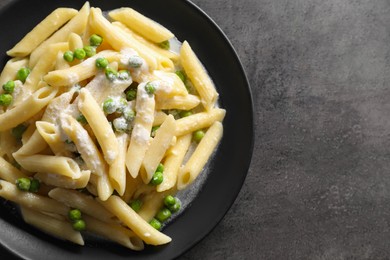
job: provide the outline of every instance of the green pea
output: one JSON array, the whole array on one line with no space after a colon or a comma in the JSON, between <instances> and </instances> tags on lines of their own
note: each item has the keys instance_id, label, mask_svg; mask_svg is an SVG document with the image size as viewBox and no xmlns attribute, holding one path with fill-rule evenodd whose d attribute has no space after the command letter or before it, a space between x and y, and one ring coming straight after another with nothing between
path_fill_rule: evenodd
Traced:
<instances>
[{"instance_id":1,"label":"green pea","mask_svg":"<svg viewBox=\"0 0 390 260\"><path fill-rule=\"evenodd\" d=\"M85 50L81 48L78 48L74 50L74 57L77 59L81 60L85 58L86 56L86 52Z\"/></svg>"},{"instance_id":2,"label":"green pea","mask_svg":"<svg viewBox=\"0 0 390 260\"><path fill-rule=\"evenodd\" d=\"M76 119L76 120L82 124L87 124L88 123L87 120L83 114L79 114Z\"/></svg>"},{"instance_id":3,"label":"green pea","mask_svg":"<svg viewBox=\"0 0 390 260\"><path fill-rule=\"evenodd\" d=\"M7 81L2 87L5 92L6 93L10 94L13 93L15 86L15 82L12 80L8 81Z\"/></svg>"},{"instance_id":4,"label":"green pea","mask_svg":"<svg viewBox=\"0 0 390 260\"><path fill-rule=\"evenodd\" d=\"M17 78L19 80L24 83L29 75L30 73L30 69L26 68L22 68L17 71L16 79Z\"/></svg>"},{"instance_id":5,"label":"green pea","mask_svg":"<svg viewBox=\"0 0 390 260\"><path fill-rule=\"evenodd\" d=\"M105 72L106 78L111 81L115 81L113 80L117 79L118 75L118 73L115 69L106 67Z\"/></svg>"},{"instance_id":6,"label":"green pea","mask_svg":"<svg viewBox=\"0 0 390 260\"><path fill-rule=\"evenodd\" d=\"M78 220L76 220L73 224L73 226L72 224L74 230L79 231L84 231L86 228L86 224L84 220L80 219Z\"/></svg>"},{"instance_id":7,"label":"green pea","mask_svg":"<svg viewBox=\"0 0 390 260\"><path fill-rule=\"evenodd\" d=\"M29 191L31 184L31 180L28 178L19 178L18 180L17 178L16 185L18 188L19 189L23 191Z\"/></svg>"},{"instance_id":8,"label":"green pea","mask_svg":"<svg viewBox=\"0 0 390 260\"><path fill-rule=\"evenodd\" d=\"M111 114L115 112L117 107L116 106L112 98L107 98L103 103L103 111L107 114Z\"/></svg>"},{"instance_id":9,"label":"green pea","mask_svg":"<svg viewBox=\"0 0 390 260\"><path fill-rule=\"evenodd\" d=\"M129 66L133 68L137 68L141 67L143 63L143 59L139 56L138 55L134 55L130 57L128 62Z\"/></svg>"},{"instance_id":10,"label":"green pea","mask_svg":"<svg viewBox=\"0 0 390 260\"><path fill-rule=\"evenodd\" d=\"M134 110L133 110L130 108L126 108L125 110L124 108L123 114L124 118L128 121L132 121L135 117L135 113Z\"/></svg>"},{"instance_id":11,"label":"green pea","mask_svg":"<svg viewBox=\"0 0 390 260\"><path fill-rule=\"evenodd\" d=\"M27 126L23 124L19 124L19 125L15 127L11 130L11 134L18 140L20 140L21 139L24 132L26 131L27 127Z\"/></svg>"},{"instance_id":12,"label":"green pea","mask_svg":"<svg viewBox=\"0 0 390 260\"><path fill-rule=\"evenodd\" d=\"M151 225L151 226L157 230L161 230L162 225L160 221L154 218L148 223Z\"/></svg>"},{"instance_id":13,"label":"green pea","mask_svg":"<svg viewBox=\"0 0 390 260\"><path fill-rule=\"evenodd\" d=\"M185 72L181 70L176 71L175 74L185 83L186 81L186 77L187 79Z\"/></svg>"},{"instance_id":14,"label":"green pea","mask_svg":"<svg viewBox=\"0 0 390 260\"><path fill-rule=\"evenodd\" d=\"M137 91L134 89L131 89L127 90L125 94L126 94L126 99L129 101L135 100L136 98Z\"/></svg>"},{"instance_id":15,"label":"green pea","mask_svg":"<svg viewBox=\"0 0 390 260\"><path fill-rule=\"evenodd\" d=\"M158 44L160 48L167 50L171 49L170 48L170 43L167 39L166 41L164 41Z\"/></svg>"},{"instance_id":16,"label":"green pea","mask_svg":"<svg viewBox=\"0 0 390 260\"><path fill-rule=\"evenodd\" d=\"M31 182L31 184L29 190L31 192L38 192L40 187L40 181L36 179L32 179Z\"/></svg>"},{"instance_id":17,"label":"green pea","mask_svg":"<svg viewBox=\"0 0 390 260\"><path fill-rule=\"evenodd\" d=\"M156 90L155 86L151 83L149 82L145 85L145 89L147 93L151 95L154 94L154 93Z\"/></svg>"},{"instance_id":18,"label":"green pea","mask_svg":"<svg viewBox=\"0 0 390 260\"><path fill-rule=\"evenodd\" d=\"M68 212L68 216L69 218L72 222L82 219L82 214L80 210L78 209L72 209Z\"/></svg>"},{"instance_id":19,"label":"green pea","mask_svg":"<svg viewBox=\"0 0 390 260\"><path fill-rule=\"evenodd\" d=\"M156 215L155 218L161 222L164 222L170 218L172 214L170 210L166 208L161 209Z\"/></svg>"},{"instance_id":20,"label":"green pea","mask_svg":"<svg viewBox=\"0 0 390 260\"><path fill-rule=\"evenodd\" d=\"M151 130L151 136L154 137L155 137L156 131L161 127L159 126L153 126Z\"/></svg>"},{"instance_id":21,"label":"green pea","mask_svg":"<svg viewBox=\"0 0 390 260\"><path fill-rule=\"evenodd\" d=\"M192 115L192 111L187 111L186 110L179 112L179 115L181 118L186 117Z\"/></svg>"},{"instance_id":22,"label":"green pea","mask_svg":"<svg viewBox=\"0 0 390 260\"><path fill-rule=\"evenodd\" d=\"M97 46L101 45L102 41L103 43L103 38L100 36L96 34L94 34L90 36L89 42L91 46Z\"/></svg>"},{"instance_id":23,"label":"green pea","mask_svg":"<svg viewBox=\"0 0 390 260\"><path fill-rule=\"evenodd\" d=\"M141 209L142 205L142 201L138 199L131 201L129 204L132 209L136 212L137 212Z\"/></svg>"},{"instance_id":24,"label":"green pea","mask_svg":"<svg viewBox=\"0 0 390 260\"><path fill-rule=\"evenodd\" d=\"M151 181L150 182L151 185L158 185L162 183L164 178L163 175L163 173L161 172L155 172L152 177Z\"/></svg>"},{"instance_id":25,"label":"green pea","mask_svg":"<svg viewBox=\"0 0 390 260\"><path fill-rule=\"evenodd\" d=\"M8 106L12 103L13 99L12 95L10 94L1 94L0 97L0 105L3 106Z\"/></svg>"},{"instance_id":26,"label":"green pea","mask_svg":"<svg viewBox=\"0 0 390 260\"><path fill-rule=\"evenodd\" d=\"M169 207L173 206L176 202L176 198L171 195L169 195L165 197L164 200L164 205L168 207Z\"/></svg>"},{"instance_id":27,"label":"green pea","mask_svg":"<svg viewBox=\"0 0 390 260\"><path fill-rule=\"evenodd\" d=\"M168 207L171 212L174 213L178 212L179 211L181 207L181 203L177 200L175 204L171 206Z\"/></svg>"},{"instance_id":28,"label":"green pea","mask_svg":"<svg viewBox=\"0 0 390 260\"><path fill-rule=\"evenodd\" d=\"M96 48L92 46L86 45L88 46L84 46L83 49L85 52L87 57L91 57L96 54Z\"/></svg>"},{"instance_id":29,"label":"green pea","mask_svg":"<svg viewBox=\"0 0 390 260\"><path fill-rule=\"evenodd\" d=\"M164 170L164 165L162 163L158 163L160 164L157 166L156 172L162 172L163 174Z\"/></svg>"},{"instance_id":30,"label":"green pea","mask_svg":"<svg viewBox=\"0 0 390 260\"><path fill-rule=\"evenodd\" d=\"M129 80L131 78L130 73L128 70L120 70L118 73L118 79L123 80Z\"/></svg>"},{"instance_id":31,"label":"green pea","mask_svg":"<svg viewBox=\"0 0 390 260\"><path fill-rule=\"evenodd\" d=\"M196 142L200 142L202 138L203 138L205 134L203 130L198 130L194 132L193 135L193 140Z\"/></svg>"},{"instance_id":32,"label":"green pea","mask_svg":"<svg viewBox=\"0 0 390 260\"><path fill-rule=\"evenodd\" d=\"M63 55L64 60L68 62L72 62L74 59L74 53L71 51L66 51Z\"/></svg>"},{"instance_id":33,"label":"green pea","mask_svg":"<svg viewBox=\"0 0 390 260\"><path fill-rule=\"evenodd\" d=\"M109 63L107 59L103 57L99 57L101 58L97 58L95 64L97 68L103 69L107 67Z\"/></svg>"},{"instance_id":34,"label":"green pea","mask_svg":"<svg viewBox=\"0 0 390 260\"><path fill-rule=\"evenodd\" d=\"M115 131L120 132L125 132L129 129L128 122L124 117L117 117L119 118L115 118L112 123L115 130Z\"/></svg>"}]
</instances>

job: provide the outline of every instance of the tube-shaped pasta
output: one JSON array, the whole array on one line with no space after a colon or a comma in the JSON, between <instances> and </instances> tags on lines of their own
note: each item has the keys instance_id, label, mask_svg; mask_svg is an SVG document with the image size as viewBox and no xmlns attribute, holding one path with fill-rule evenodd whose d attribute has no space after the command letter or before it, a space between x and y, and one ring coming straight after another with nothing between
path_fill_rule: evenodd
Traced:
<instances>
[{"instance_id":1,"label":"tube-shaped pasta","mask_svg":"<svg viewBox=\"0 0 390 260\"><path fill-rule=\"evenodd\" d=\"M49 197L54 199L72 208L76 208L83 212L100 220L106 222L112 222L110 223L116 222L115 216L90 196L74 190L70 190L62 188L54 188L48 193Z\"/></svg>"},{"instance_id":2,"label":"tube-shaped pasta","mask_svg":"<svg viewBox=\"0 0 390 260\"><path fill-rule=\"evenodd\" d=\"M45 51L48 46L54 43L67 41L70 33L73 32L79 34L83 33L86 27L90 8L89 2L86 2L83 6L79 11L77 15L73 17L70 21L52 35L31 52L30 59L29 68L33 68Z\"/></svg>"},{"instance_id":3,"label":"tube-shaped pasta","mask_svg":"<svg viewBox=\"0 0 390 260\"><path fill-rule=\"evenodd\" d=\"M22 191L18 189L15 185L3 180L0 180L0 196L6 199L27 207L33 208L37 210L47 212L59 214L65 216L68 214L69 208L63 204L53 199L39 195L34 193Z\"/></svg>"},{"instance_id":4,"label":"tube-shaped pasta","mask_svg":"<svg viewBox=\"0 0 390 260\"><path fill-rule=\"evenodd\" d=\"M118 151L119 145L113 130L105 116L103 111L99 105L91 95L89 91L83 88L80 92L79 98L78 107L82 114L84 115L93 131L100 145L104 155L104 157L108 164L112 164L115 160L118 155Z\"/></svg>"},{"instance_id":5,"label":"tube-shaped pasta","mask_svg":"<svg viewBox=\"0 0 390 260\"><path fill-rule=\"evenodd\" d=\"M40 111L44 107L54 98L58 91L58 89L54 87L47 86L39 89L35 92L24 102L0 115L0 132L5 130L10 129L26 121Z\"/></svg>"},{"instance_id":6,"label":"tube-shaped pasta","mask_svg":"<svg viewBox=\"0 0 390 260\"><path fill-rule=\"evenodd\" d=\"M120 22L113 22L112 24L117 27L121 28L121 29L132 37L139 42L144 45L156 52L170 59L175 62L179 61L179 55L176 53L172 51L168 50L166 50L162 48L156 44L150 41L149 41L127 27L127 26Z\"/></svg>"},{"instance_id":7,"label":"tube-shaped pasta","mask_svg":"<svg viewBox=\"0 0 390 260\"><path fill-rule=\"evenodd\" d=\"M140 217L130 206L119 197L113 194L109 199L105 201L101 201L102 205L116 216L127 226L138 236L142 239L145 243L153 245L160 245L168 243L171 241L171 238L164 234L158 231L154 228L147 222Z\"/></svg>"},{"instance_id":8,"label":"tube-shaped pasta","mask_svg":"<svg viewBox=\"0 0 390 260\"><path fill-rule=\"evenodd\" d=\"M11 49L7 51L7 55L14 57L22 57L26 56L32 52L35 48L56 31L68 21L72 18L77 14L77 10L70 8L57 8L36 26L19 42Z\"/></svg>"},{"instance_id":9,"label":"tube-shaped pasta","mask_svg":"<svg viewBox=\"0 0 390 260\"><path fill-rule=\"evenodd\" d=\"M44 150L47 146L47 144L40 134L39 131L35 130L33 134L24 145L20 147L21 148L14 153L13 152L13 157L17 158L17 157L35 154L40 152Z\"/></svg>"},{"instance_id":10,"label":"tube-shaped pasta","mask_svg":"<svg viewBox=\"0 0 390 260\"><path fill-rule=\"evenodd\" d=\"M17 179L25 177L27 177L27 176L16 168L2 157L0 157L0 178L7 181L11 183L15 183Z\"/></svg>"},{"instance_id":11,"label":"tube-shaped pasta","mask_svg":"<svg viewBox=\"0 0 390 260\"><path fill-rule=\"evenodd\" d=\"M185 96L175 96L170 98L166 98L159 96L156 95L156 109L165 110L173 109L186 110L190 110L194 108L200 104L200 100L197 96L190 94L189 94Z\"/></svg>"},{"instance_id":12,"label":"tube-shaped pasta","mask_svg":"<svg viewBox=\"0 0 390 260\"><path fill-rule=\"evenodd\" d=\"M71 223L67 222L40 212L30 209L26 206L21 207L21 211L24 221L29 224L36 227L41 230L49 234L72 242L80 245L84 245L84 241L80 233L80 232L74 230Z\"/></svg>"},{"instance_id":13,"label":"tube-shaped pasta","mask_svg":"<svg viewBox=\"0 0 390 260\"><path fill-rule=\"evenodd\" d=\"M27 78L23 88L32 92L38 89L39 87L38 83L41 81L42 77L48 73L48 72L54 68L56 60L57 53L61 51L68 49L68 43L64 42L49 45L47 51L41 56L39 60L36 64Z\"/></svg>"},{"instance_id":14,"label":"tube-shaped pasta","mask_svg":"<svg viewBox=\"0 0 390 260\"><path fill-rule=\"evenodd\" d=\"M207 109L211 109L217 101L218 94L212 81L207 72L186 40L181 46L180 53L180 59L184 70L196 89L200 95L203 106Z\"/></svg>"},{"instance_id":15,"label":"tube-shaped pasta","mask_svg":"<svg viewBox=\"0 0 390 260\"><path fill-rule=\"evenodd\" d=\"M72 152L67 149L66 148L66 143L61 140L61 135L59 127L55 124L44 121L37 121L36 124L37 130L42 138L43 138L50 147L52 151L55 155L71 157L72 156Z\"/></svg>"},{"instance_id":16,"label":"tube-shaped pasta","mask_svg":"<svg viewBox=\"0 0 390 260\"><path fill-rule=\"evenodd\" d=\"M110 12L109 15L112 19L119 21L127 26L141 35L145 38L154 42L155 43L160 43L164 41L168 40L174 37L174 34L168 30L168 29L156 22L131 8L126 7L124 8L120 8Z\"/></svg>"},{"instance_id":17,"label":"tube-shaped pasta","mask_svg":"<svg viewBox=\"0 0 390 260\"><path fill-rule=\"evenodd\" d=\"M44 173L40 172L35 174L34 177L47 185L64 188L71 189L78 189L85 188L87 185L89 181L91 172L88 170L84 170L86 171L81 171L81 177L77 179L73 179L69 177L61 175L49 173Z\"/></svg>"},{"instance_id":18,"label":"tube-shaped pasta","mask_svg":"<svg viewBox=\"0 0 390 260\"><path fill-rule=\"evenodd\" d=\"M113 187L118 193L121 197L123 195L126 187L126 168L125 161L126 153L128 145L128 141L129 139L127 133L117 134L117 138L119 146L119 151L118 155L116 159L110 166L109 171L109 175L111 183Z\"/></svg>"},{"instance_id":19,"label":"tube-shaped pasta","mask_svg":"<svg viewBox=\"0 0 390 260\"><path fill-rule=\"evenodd\" d=\"M157 192L153 191L153 192L145 196L142 201L142 206L138 213L140 217L142 217L145 221L149 222L157 213L164 205L163 200L166 196L171 194L173 192L169 191L161 192Z\"/></svg>"},{"instance_id":20,"label":"tube-shaped pasta","mask_svg":"<svg viewBox=\"0 0 390 260\"><path fill-rule=\"evenodd\" d=\"M126 156L126 165L128 170L133 178L137 177L140 169L147 149L149 144L151 130L153 122L154 111L155 105L155 101L153 97L146 92L145 87L146 83L138 84L136 104L136 116L134 122L134 127L131 136L130 144L129 145Z\"/></svg>"},{"instance_id":21,"label":"tube-shaped pasta","mask_svg":"<svg viewBox=\"0 0 390 260\"><path fill-rule=\"evenodd\" d=\"M143 241L130 230L118 224L108 223L99 220L94 217L89 216L84 214L83 218L86 222L87 230L93 233L101 236L116 242L124 246L133 250L139 251L144 249ZM97 215L92 215L95 216Z\"/></svg>"},{"instance_id":22,"label":"tube-shaped pasta","mask_svg":"<svg viewBox=\"0 0 390 260\"><path fill-rule=\"evenodd\" d=\"M100 57L104 57L111 61L117 57L116 53L112 51L102 51L94 56L89 58L78 64L64 69L49 72L48 74L43 77L44 81L48 83L49 85L58 87L63 86L71 86L77 83L92 77L97 74L98 70L95 64L96 59Z\"/></svg>"},{"instance_id":23,"label":"tube-shaped pasta","mask_svg":"<svg viewBox=\"0 0 390 260\"><path fill-rule=\"evenodd\" d=\"M155 136L152 140L147 151L146 150L145 156L143 162L143 166L145 169L144 174L141 174L142 180L143 178L144 183L149 183L157 167L163 158L166 151L169 147L174 136L176 128L175 120L172 115L169 115L161 126L157 131Z\"/></svg>"},{"instance_id":24,"label":"tube-shaped pasta","mask_svg":"<svg viewBox=\"0 0 390 260\"><path fill-rule=\"evenodd\" d=\"M93 30L100 35L102 35L104 38L115 50L120 51L129 48L133 49L145 60L149 67L149 70L159 69L172 71L174 67L173 63L170 59L163 56L155 52L144 45L141 44L132 37L129 37L129 35L124 33L121 28L119 28L111 24L102 14L101 10L96 8L91 8L91 12L89 22L89 24Z\"/></svg>"},{"instance_id":25,"label":"tube-shaped pasta","mask_svg":"<svg viewBox=\"0 0 390 260\"><path fill-rule=\"evenodd\" d=\"M176 121L176 136L179 136L194 132L195 131L200 129L209 127L212 124L216 121L222 121L226 113L225 109L216 108L212 109L208 112L204 112L198 113L185 117L181 118Z\"/></svg>"},{"instance_id":26,"label":"tube-shaped pasta","mask_svg":"<svg viewBox=\"0 0 390 260\"><path fill-rule=\"evenodd\" d=\"M86 164L89 169L95 174L101 176L107 172L107 165L98 149L89 134L77 120L72 117L68 115L64 115L61 119L61 126L66 134L74 143L83 160Z\"/></svg>"},{"instance_id":27,"label":"tube-shaped pasta","mask_svg":"<svg viewBox=\"0 0 390 260\"><path fill-rule=\"evenodd\" d=\"M209 158L219 142L222 137L223 132L223 128L222 123L217 121L209 128L204 136L189 159L180 171L178 176L177 185L177 189L181 190L187 187L191 183L195 180L200 173L207 162L208 158Z\"/></svg>"},{"instance_id":28,"label":"tube-shaped pasta","mask_svg":"<svg viewBox=\"0 0 390 260\"><path fill-rule=\"evenodd\" d=\"M83 48L83 41L80 35L79 35L75 33L70 33L68 42L69 46L69 50L74 51L74 50L79 48Z\"/></svg>"},{"instance_id":29,"label":"tube-shaped pasta","mask_svg":"<svg viewBox=\"0 0 390 260\"><path fill-rule=\"evenodd\" d=\"M22 58L24 59L18 58L12 58L6 63L0 75L0 84L1 86L10 80L14 80L16 75L16 73L20 68L25 67L28 65L29 59L27 58ZM3 91L2 87L0 90L0 93L4 92Z\"/></svg>"},{"instance_id":30,"label":"tube-shaped pasta","mask_svg":"<svg viewBox=\"0 0 390 260\"><path fill-rule=\"evenodd\" d=\"M20 165L25 169L32 172L37 172L52 173L61 175L69 177L73 179L77 179L81 177L81 173L80 169L78 165L72 158L60 156L44 155L34 154L36 155L19 156L15 158Z\"/></svg>"},{"instance_id":31,"label":"tube-shaped pasta","mask_svg":"<svg viewBox=\"0 0 390 260\"><path fill-rule=\"evenodd\" d=\"M162 183L157 186L156 191L160 192L168 190L175 186L177 180L177 176L181 165L191 143L192 138L192 134L188 134L182 136L178 138L176 144L168 150L166 157L164 160L164 178Z\"/></svg>"}]
</instances>

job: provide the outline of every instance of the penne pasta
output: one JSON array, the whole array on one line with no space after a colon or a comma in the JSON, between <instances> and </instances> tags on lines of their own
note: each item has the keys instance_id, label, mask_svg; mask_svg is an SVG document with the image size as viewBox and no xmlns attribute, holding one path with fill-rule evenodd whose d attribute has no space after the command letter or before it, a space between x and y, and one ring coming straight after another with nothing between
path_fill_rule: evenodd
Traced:
<instances>
[{"instance_id":1,"label":"penne pasta","mask_svg":"<svg viewBox=\"0 0 390 260\"><path fill-rule=\"evenodd\" d=\"M14 57L24 57L28 55L40 44L72 18L77 14L77 10L70 8L57 8L36 26L19 42L11 49L7 51L7 55Z\"/></svg>"},{"instance_id":2,"label":"penne pasta","mask_svg":"<svg viewBox=\"0 0 390 260\"><path fill-rule=\"evenodd\" d=\"M177 189L181 190L187 187L191 183L195 180L202 170L211 154L212 153L222 137L223 129L221 122L215 122L207 131L205 135L202 139L189 159L180 171L178 176L177 183Z\"/></svg>"},{"instance_id":3,"label":"penne pasta","mask_svg":"<svg viewBox=\"0 0 390 260\"><path fill-rule=\"evenodd\" d=\"M153 228L149 223L144 220L127 204L119 197L113 194L109 199L105 201L101 201L101 203L104 207L115 215L139 237L147 244L156 245L160 245L168 243L171 241L171 238Z\"/></svg>"}]
</instances>

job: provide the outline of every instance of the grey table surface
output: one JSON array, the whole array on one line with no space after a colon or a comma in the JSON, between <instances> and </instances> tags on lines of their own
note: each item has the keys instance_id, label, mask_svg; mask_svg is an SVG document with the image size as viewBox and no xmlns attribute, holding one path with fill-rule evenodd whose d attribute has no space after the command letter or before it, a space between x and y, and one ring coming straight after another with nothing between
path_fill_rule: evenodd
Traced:
<instances>
[{"instance_id":1,"label":"grey table surface","mask_svg":"<svg viewBox=\"0 0 390 260\"><path fill-rule=\"evenodd\" d=\"M219 225L203 240L179 259L390 259L390 202L390 139L390 69L390 1L326 0L192 0L217 23L226 34L235 48L247 73L253 95L254 107L255 141L252 163L246 180L236 201ZM11 0L0 0L1 6Z\"/></svg>"}]
</instances>

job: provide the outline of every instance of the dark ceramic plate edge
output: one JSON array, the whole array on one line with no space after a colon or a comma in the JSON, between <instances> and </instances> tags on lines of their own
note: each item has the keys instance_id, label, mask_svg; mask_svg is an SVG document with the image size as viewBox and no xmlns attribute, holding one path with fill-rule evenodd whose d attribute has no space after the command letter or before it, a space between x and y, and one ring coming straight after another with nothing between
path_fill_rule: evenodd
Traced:
<instances>
[{"instance_id":1,"label":"dark ceramic plate edge","mask_svg":"<svg viewBox=\"0 0 390 260\"><path fill-rule=\"evenodd\" d=\"M241 189L246 177L250 165L254 142L253 109L253 102L248 80L245 74L244 69L235 49L234 48L228 38L218 25L206 13L193 3L187 0L184 3L196 13L202 17L212 28L225 41L225 45L230 49L231 56L234 60L239 70L238 72L242 78L246 87L247 97L249 103L249 119L247 122L249 125L250 145L246 154L248 154L245 164L246 168L242 170L242 175L235 187L236 189L231 192L233 199L227 202L228 206L219 212L219 216L206 228L198 236L194 238L192 242L183 248L181 252L179 252L175 255L171 255L172 258L176 258L180 256L198 243L217 226L232 206L237 197L237 196ZM10 248L2 246L10 256L9 254L27 259L30 256L22 255L14 248ZM21 0L17 0L4 5L0 11L0 16L8 9L12 7L16 2L23 1ZM5 253L5 250L0 250L0 253Z\"/></svg>"}]
</instances>

